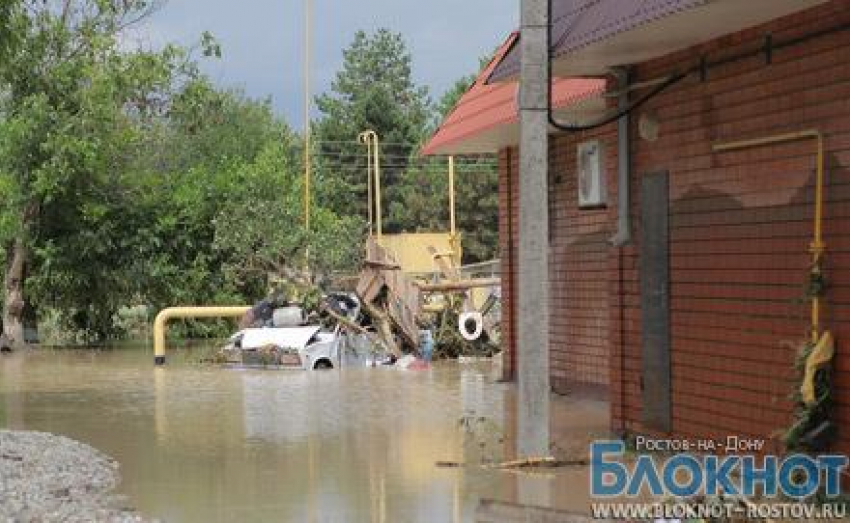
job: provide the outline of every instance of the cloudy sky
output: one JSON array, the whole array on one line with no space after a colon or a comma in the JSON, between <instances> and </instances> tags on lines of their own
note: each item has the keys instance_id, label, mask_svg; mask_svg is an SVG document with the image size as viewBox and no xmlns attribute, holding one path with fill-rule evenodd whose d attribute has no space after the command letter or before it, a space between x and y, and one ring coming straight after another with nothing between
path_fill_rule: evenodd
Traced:
<instances>
[{"instance_id":1,"label":"cloudy sky","mask_svg":"<svg viewBox=\"0 0 850 523\"><path fill-rule=\"evenodd\" d=\"M313 74L315 91L326 90L342 61L342 51L351 41L356 31L386 27L403 34L413 55L415 81L429 87L432 97L436 98L458 78L475 70L480 57L492 51L518 24L519 0L313 0L315 5ZM154 45L169 41L189 45L198 41L201 33L206 30L211 31L222 45L224 57L218 61L205 61L204 69L219 85L240 88L255 98L271 96L276 110L295 126L302 126L302 72L304 0L168 0L165 6L143 27L137 28L135 38Z\"/></svg>"}]
</instances>

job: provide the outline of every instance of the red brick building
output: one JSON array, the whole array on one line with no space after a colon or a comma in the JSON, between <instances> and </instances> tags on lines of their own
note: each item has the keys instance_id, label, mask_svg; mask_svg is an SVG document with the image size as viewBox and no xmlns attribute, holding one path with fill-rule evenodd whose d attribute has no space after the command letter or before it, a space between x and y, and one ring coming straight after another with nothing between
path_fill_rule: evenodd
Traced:
<instances>
[{"instance_id":1,"label":"red brick building","mask_svg":"<svg viewBox=\"0 0 850 523\"><path fill-rule=\"evenodd\" d=\"M796 353L808 337L809 309L805 286L811 263L816 157L815 140L789 141L753 148L719 152L718 144L816 129L824 137L826 176L824 223L826 292L823 324L837 339L833 371L834 421L838 429L837 449L850 452L850 215L850 4L847 0L755 2L653 0L628 4L655 4L654 12L632 11L584 13L609 2L582 2L554 24L573 16L554 73L602 76L611 65L629 65L632 102L678 73L689 73L630 113L628 148L630 240L621 246L611 241L618 228L618 134L616 121L593 130L552 133L550 155L550 260L551 380L558 393L591 388L605 393L610 401L612 430L636 433L666 433L684 437L724 437L729 434L773 440L792 422ZM498 152L500 164L500 240L503 276L503 337L508 355L515 354L516 265L519 173L516 141L478 140L470 151L471 135L454 130L455 138L447 139L444 126L434 139L442 144L430 153ZM585 209L578 206L577 146L596 139L601 146L608 204ZM484 74L509 78L518 61L511 45ZM662 281L661 315L647 318L652 298L646 281ZM463 99L451 127L463 127ZM609 113L617 100L612 95L607 103Z\"/></svg>"}]
</instances>

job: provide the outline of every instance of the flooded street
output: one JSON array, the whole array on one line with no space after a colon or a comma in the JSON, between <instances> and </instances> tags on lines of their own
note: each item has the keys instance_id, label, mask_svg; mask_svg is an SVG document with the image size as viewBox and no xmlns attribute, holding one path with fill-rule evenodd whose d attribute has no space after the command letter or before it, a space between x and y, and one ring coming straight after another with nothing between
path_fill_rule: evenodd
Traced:
<instances>
[{"instance_id":1,"label":"flooded street","mask_svg":"<svg viewBox=\"0 0 850 523\"><path fill-rule=\"evenodd\" d=\"M484 498L552 506L582 512L587 510L588 471L570 468L541 476L490 470L479 467L437 468L438 460L471 463L512 458L513 386L495 382L498 375L490 363L467 365L442 363L427 371L417 372L386 368L358 368L323 372L236 370L187 364L193 357L171 358L166 368L153 368L150 350L91 351L43 351L0 358L0 425L6 428L48 431L86 442L120 461L125 503L148 516L171 522L255 521L446 522L471 521L479 500ZM588 439L604 434L607 418L607 403L557 398L553 407L553 430L559 452L583 457Z\"/></svg>"}]
</instances>

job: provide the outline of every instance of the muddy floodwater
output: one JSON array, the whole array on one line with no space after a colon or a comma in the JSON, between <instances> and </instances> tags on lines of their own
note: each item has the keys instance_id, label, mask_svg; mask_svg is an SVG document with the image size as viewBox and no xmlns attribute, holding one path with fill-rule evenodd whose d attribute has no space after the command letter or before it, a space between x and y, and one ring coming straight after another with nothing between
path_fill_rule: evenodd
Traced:
<instances>
[{"instance_id":1,"label":"muddy floodwater","mask_svg":"<svg viewBox=\"0 0 850 523\"><path fill-rule=\"evenodd\" d=\"M536 504L587 512L588 471L578 468L533 475L491 470L477 466L439 468L439 460L475 464L512 458L515 402L513 385L496 382L499 374L491 363L441 363L426 371L404 371L393 368L356 368L315 372L224 369L193 364L192 353L171 357L167 367L154 369L150 350L44 351L0 357L0 427L58 433L89 444L119 460L122 478L120 490L128 506L166 522L268 521L301 522L472 522L478 502L483 498ZM553 424L558 452L568 455L586 454L586 441L605 432L607 404L556 397Z\"/></svg>"}]
</instances>

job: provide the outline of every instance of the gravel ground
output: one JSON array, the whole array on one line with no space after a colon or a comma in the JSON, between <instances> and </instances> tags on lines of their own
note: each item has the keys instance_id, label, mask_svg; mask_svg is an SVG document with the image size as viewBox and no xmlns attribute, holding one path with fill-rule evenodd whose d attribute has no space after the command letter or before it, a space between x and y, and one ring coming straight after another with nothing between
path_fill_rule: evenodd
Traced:
<instances>
[{"instance_id":1,"label":"gravel ground","mask_svg":"<svg viewBox=\"0 0 850 523\"><path fill-rule=\"evenodd\" d=\"M141 522L146 521L135 513L117 508L119 499L112 492L119 482L118 463L92 447L61 436L36 432L0 431L0 522L121 522Z\"/></svg>"}]
</instances>

